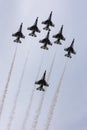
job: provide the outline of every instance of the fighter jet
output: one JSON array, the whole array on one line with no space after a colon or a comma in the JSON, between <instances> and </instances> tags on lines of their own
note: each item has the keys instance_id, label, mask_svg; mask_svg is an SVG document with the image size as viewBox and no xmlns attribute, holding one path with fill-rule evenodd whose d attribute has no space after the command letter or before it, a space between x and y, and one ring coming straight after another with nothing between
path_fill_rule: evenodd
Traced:
<instances>
[{"instance_id":1,"label":"fighter jet","mask_svg":"<svg viewBox=\"0 0 87 130\"><path fill-rule=\"evenodd\" d=\"M53 27L55 26L52 21L51 18L52 20L52 10L47 20L42 22L42 24L43 24L47 25L42 29L46 30L50 30L49 26L50 28L50 26Z\"/></svg>"},{"instance_id":2,"label":"fighter jet","mask_svg":"<svg viewBox=\"0 0 87 130\"><path fill-rule=\"evenodd\" d=\"M37 88L37 90L44 91L46 90L42 87L45 86L49 87L47 86L49 86L45 79L46 73L46 69L41 79L40 80L35 82L35 84L39 85L41 86Z\"/></svg>"},{"instance_id":3,"label":"fighter jet","mask_svg":"<svg viewBox=\"0 0 87 130\"><path fill-rule=\"evenodd\" d=\"M60 30L59 33L58 33L55 35L53 35L53 38L57 38L57 40L53 43L60 44L61 46L62 42L61 44L60 40L64 40L65 42L65 39L62 33L63 29L63 25L62 25Z\"/></svg>"},{"instance_id":4,"label":"fighter jet","mask_svg":"<svg viewBox=\"0 0 87 130\"><path fill-rule=\"evenodd\" d=\"M32 32L28 34L31 36L37 37L36 36L35 32L41 33L40 32L40 31L38 27L37 28L38 17L37 17L35 22L33 26L27 28L27 30L31 30Z\"/></svg>"},{"instance_id":5,"label":"fighter jet","mask_svg":"<svg viewBox=\"0 0 87 130\"><path fill-rule=\"evenodd\" d=\"M70 58L73 58L71 56L71 52L72 54L76 54L76 53L73 48L73 45L75 40L74 38L70 46L69 47L64 49L64 50L68 52L68 53L64 55Z\"/></svg>"},{"instance_id":6,"label":"fighter jet","mask_svg":"<svg viewBox=\"0 0 87 130\"><path fill-rule=\"evenodd\" d=\"M11 35L18 38L14 40L14 42L21 43L20 37L21 38L25 38L25 37L22 32L22 28L23 24L22 22L18 31L15 33Z\"/></svg>"},{"instance_id":7,"label":"fighter jet","mask_svg":"<svg viewBox=\"0 0 87 130\"><path fill-rule=\"evenodd\" d=\"M52 47L52 44L50 40L49 41L49 36L50 32L49 30L45 38L39 41L40 43L44 43L44 45L40 47L43 49L49 50L48 49L47 45L51 45Z\"/></svg>"}]
</instances>

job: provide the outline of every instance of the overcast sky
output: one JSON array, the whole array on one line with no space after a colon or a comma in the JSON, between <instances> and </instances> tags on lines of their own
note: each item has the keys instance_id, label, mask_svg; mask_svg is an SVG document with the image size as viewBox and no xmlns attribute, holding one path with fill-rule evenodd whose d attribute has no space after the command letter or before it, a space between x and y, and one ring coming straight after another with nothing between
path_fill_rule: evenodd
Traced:
<instances>
[{"instance_id":1,"label":"overcast sky","mask_svg":"<svg viewBox=\"0 0 87 130\"><path fill-rule=\"evenodd\" d=\"M87 0L43 0L45 1L37 0L14 0L16 1L11 0L5 1L7 0L0 0L0 100L1 100L7 79L16 46L16 43L13 42L14 38L11 35L17 31L22 21L23 23L23 33L26 38L22 40L22 44L18 44L17 53L14 66L12 73L11 79L9 83L8 91L6 97L0 122L0 130L7 130L10 115L14 102L16 93L17 93L19 81L22 73L24 64L28 52L29 50L29 55L27 65L25 69L25 72L20 93L17 104L16 112L14 118L11 128L11 130L21 130L21 128L25 113L32 91L36 77L41 62L42 56L43 58L42 65L38 79L40 79L46 69L48 75L51 63L56 50L56 56L53 69L52 74L49 81L49 87L47 90L44 101L42 109L37 127L37 130L44 130L48 112L57 86L59 82L64 66L68 59L67 67L65 73L58 98L53 117L49 130L87 130L87 60L86 56L87 48L87 35L86 31L87 21ZM56 27L51 29L50 38L53 43L54 39L53 40L52 35L56 34L59 30L62 24L64 25L63 33L66 39L61 46L53 44L53 47L49 47L49 50L47 51L40 49L40 44L38 41L45 37L47 32L43 28L44 26L40 23L47 19L51 11L53 11L52 19ZM30 116L27 122L26 126L26 130L29 130L32 126L34 115L40 99L41 93L36 91L34 95ZM37 34L37 38L35 38L28 36L29 30L28 32L27 27L32 26L37 16L39 17L38 24L39 29L40 27L41 33ZM69 59L63 55L67 52L64 52L64 49L70 45L73 38L75 38L75 42L74 47L77 54L70 59Z\"/></svg>"}]
</instances>

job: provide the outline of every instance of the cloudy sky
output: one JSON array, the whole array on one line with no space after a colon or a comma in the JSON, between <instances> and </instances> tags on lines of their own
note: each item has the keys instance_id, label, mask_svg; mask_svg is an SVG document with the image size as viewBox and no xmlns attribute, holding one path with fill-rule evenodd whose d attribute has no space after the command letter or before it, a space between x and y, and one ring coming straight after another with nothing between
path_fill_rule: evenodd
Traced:
<instances>
[{"instance_id":1,"label":"cloudy sky","mask_svg":"<svg viewBox=\"0 0 87 130\"><path fill-rule=\"evenodd\" d=\"M49 81L49 87L46 92L43 104L36 128L38 130L45 130L45 125L47 120L47 116L57 87L65 65L67 61L68 62L58 97L52 120L50 125L49 130L58 130L56 129L65 130L87 130L87 70L87 60L86 56L87 46L86 32L87 20L86 14L87 10L87 0L43 0L45 1L37 0L16 0L14 1L10 0L6 1L4 0L0 0L0 103L3 95L9 72L15 50L17 44L13 42L14 38L11 37L12 33L16 32L23 21L23 33L26 38L22 40L22 44L18 44L17 48L17 52L14 65L12 72L11 78L9 83L8 88L0 121L0 130L8 130L8 126L9 120L14 103L16 94L18 89L21 76L25 62L26 57L29 51L28 60L26 66L24 76L22 81L20 93L18 97L16 110L15 111L14 118L10 130L21 130L26 111L31 98L32 92L38 71L39 70L39 74L38 79L42 76L45 70L47 70L47 77L50 70L51 63L54 55L56 51L55 61ZM43 30L43 26L41 22L47 19L51 11L53 11L52 19L56 27L51 29L50 38L53 44L54 41L52 35L58 32L62 24L64 25L63 33L66 39L62 46L56 45L54 43L52 47L49 47L49 51L45 51L40 48L40 44L38 41L45 37L47 32ZM26 125L26 130L31 129L41 96L41 92L34 91L34 94L30 113ZM36 17L39 17L38 23L41 33L37 34L37 38L33 38L28 36L29 30L28 32L27 27L31 26L35 21ZM73 38L75 38L75 42L74 47L77 54L70 59L64 56L65 53L63 49L69 46ZM38 69L42 63L41 69Z\"/></svg>"}]
</instances>

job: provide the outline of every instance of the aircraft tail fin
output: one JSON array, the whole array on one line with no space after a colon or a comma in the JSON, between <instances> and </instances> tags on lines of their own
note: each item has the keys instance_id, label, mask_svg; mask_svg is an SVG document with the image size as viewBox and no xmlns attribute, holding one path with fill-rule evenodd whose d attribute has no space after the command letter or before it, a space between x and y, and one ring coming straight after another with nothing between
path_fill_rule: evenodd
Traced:
<instances>
[{"instance_id":1,"label":"aircraft tail fin","mask_svg":"<svg viewBox=\"0 0 87 130\"><path fill-rule=\"evenodd\" d=\"M46 26L47 27L42 28L45 30L51 31L51 29L50 28Z\"/></svg>"},{"instance_id":2,"label":"aircraft tail fin","mask_svg":"<svg viewBox=\"0 0 87 130\"><path fill-rule=\"evenodd\" d=\"M29 33L29 36L37 37L35 33Z\"/></svg>"},{"instance_id":3,"label":"aircraft tail fin","mask_svg":"<svg viewBox=\"0 0 87 130\"><path fill-rule=\"evenodd\" d=\"M45 88L39 87L37 88L35 89L37 90L42 91L46 91L43 89Z\"/></svg>"},{"instance_id":4,"label":"aircraft tail fin","mask_svg":"<svg viewBox=\"0 0 87 130\"><path fill-rule=\"evenodd\" d=\"M59 41L61 40L56 40L54 43L61 45L63 44Z\"/></svg>"},{"instance_id":5,"label":"aircraft tail fin","mask_svg":"<svg viewBox=\"0 0 87 130\"><path fill-rule=\"evenodd\" d=\"M48 47L44 46L41 46L42 49L44 49L48 50Z\"/></svg>"},{"instance_id":6,"label":"aircraft tail fin","mask_svg":"<svg viewBox=\"0 0 87 130\"><path fill-rule=\"evenodd\" d=\"M71 55L67 54L64 55L67 57L72 58Z\"/></svg>"},{"instance_id":7,"label":"aircraft tail fin","mask_svg":"<svg viewBox=\"0 0 87 130\"><path fill-rule=\"evenodd\" d=\"M21 40L17 39L15 39L14 42L19 43L21 43Z\"/></svg>"}]
</instances>

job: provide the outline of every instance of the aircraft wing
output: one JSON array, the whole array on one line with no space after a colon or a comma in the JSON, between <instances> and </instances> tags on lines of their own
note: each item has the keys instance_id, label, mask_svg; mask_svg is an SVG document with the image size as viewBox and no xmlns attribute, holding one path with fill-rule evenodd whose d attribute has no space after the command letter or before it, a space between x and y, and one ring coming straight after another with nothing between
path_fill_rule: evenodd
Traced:
<instances>
[{"instance_id":1,"label":"aircraft wing","mask_svg":"<svg viewBox=\"0 0 87 130\"><path fill-rule=\"evenodd\" d=\"M71 51L71 53L76 54L75 50L72 48Z\"/></svg>"},{"instance_id":2,"label":"aircraft wing","mask_svg":"<svg viewBox=\"0 0 87 130\"><path fill-rule=\"evenodd\" d=\"M42 84L42 80L38 80L40 81L36 81L35 84Z\"/></svg>"},{"instance_id":3,"label":"aircraft wing","mask_svg":"<svg viewBox=\"0 0 87 130\"><path fill-rule=\"evenodd\" d=\"M21 38L25 38L25 37L22 32L20 36Z\"/></svg>"},{"instance_id":4,"label":"aircraft wing","mask_svg":"<svg viewBox=\"0 0 87 130\"><path fill-rule=\"evenodd\" d=\"M55 34L54 36L53 34L53 38L58 38L59 36L59 34Z\"/></svg>"},{"instance_id":5,"label":"aircraft wing","mask_svg":"<svg viewBox=\"0 0 87 130\"><path fill-rule=\"evenodd\" d=\"M37 26L36 28L36 32L40 32L39 28Z\"/></svg>"},{"instance_id":6,"label":"aircraft wing","mask_svg":"<svg viewBox=\"0 0 87 130\"><path fill-rule=\"evenodd\" d=\"M52 21L50 21L50 26L54 27L54 25Z\"/></svg>"},{"instance_id":7,"label":"aircraft wing","mask_svg":"<svg viewBox=\"0 0 87 130\"><path fill-rule=\"evenodd\" d=\"M54 25L52 21L48 20L44 21L41 23L44 24L49 25L54 27Z\"/></svg>"},{"instance_id":8,"label":"aircraft wing","mask_svg":"<svg viewBox=\"0 0 87 130\"><path fill-rule=\"evenodd\" d=\"M61 40L65 40L64 36L58 33L59 34L57 34L52 37L56 38L59 38Z\"/></svg>"},{"instance_id":9,"label":"aircraft wing","mask_svg":"<svg viewBox=\"0 0 87 130\"><path fill-rule=\"evenodd\" d=\"M70 47L64 49L65 51L69 51Z\"/></svg>"},{"instance_id":10,"label":"aircraft wing","mask_svg":"<svg viewBox=\"0 0 87 130\"><path fill-rule=\"evenodd\" d=\"M34 30L35 29L34 26L30 26L32 27L29 27L26 29L30 30Z\"/></svg>"},{"instance_id":11,"label":"aircraft wing","mask_svg":"<svg viewBox=\"0 0 87 130\"><path fill-rule=\"evenodd\" d=\"M43 39L38 42L42 43L46 43L46 39Z\"/></svg>"},{"instance_id":12,"label":"aircraft wing","mask_svg":"<svg viewBox=\"0 0 87 130\"><path fill-rule=\"evenodd\" d=\"M61 39L64 40L65 40L65 38L62 34L61 36Z\"/></svg>"},{"instance_id":13,"label":"aircraft wing","mask_svg":"<svg viewBox=\"0 0 87 130\"><path fill-rule=\"evenodd\" d=\"M44 86L49 86L47 82L44 80Z\"/></svg>"},{"instance_id":14,"label":"aircraft wing","mask_svg":"<svg viewBox=\"0 0 87 130\"><path fill-rule=\"evenodd\" d=\"M48 24L49 22L49 20L45 20L47 21L43 21L42 24Z\"/></svg>"},{"instance_id":15,"label":"aircraft wing","mask_svg":"<svg viewBox=\"0 0 87 130\"><path fill-rule=\"evenodd\" d=\"M12 35L12 36L17 37L25 38L26 37L22 34L24 33L17 32L13 34Z\"/></svg>"},{"instance_id":16,"label":"aircraft wing","mask_svg":"<svg viewBox=\"0 0 87 130\"><path fill-rule=\"evenodd\" d=\"M52 45L51 41L49 39L47 43L48 45Z\"/></svg>"},{"instance_id":17,"label":"aircraft wing","mask_svg":"<svg viewBox=\"0 0 87 130\"><path fill-rule=\"evenodd\" d=\"M15 37L16 37L20 34L17 32L13 34L11 35Z\"/></svg>"}]
</instances>

